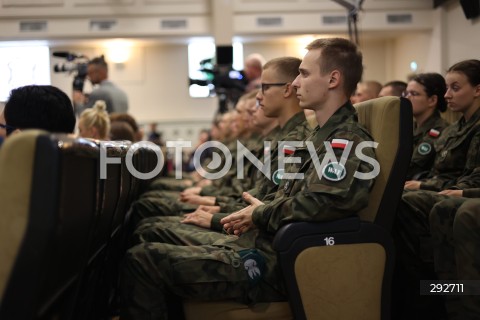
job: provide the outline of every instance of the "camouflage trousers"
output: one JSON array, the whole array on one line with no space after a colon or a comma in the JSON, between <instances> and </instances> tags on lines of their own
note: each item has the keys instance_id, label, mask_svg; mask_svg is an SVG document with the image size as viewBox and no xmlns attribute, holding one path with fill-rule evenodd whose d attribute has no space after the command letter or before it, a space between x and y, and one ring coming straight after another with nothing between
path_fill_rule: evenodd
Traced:
<instances>
[{"instance_id":1,"label":"camouflage trousers","mask_svg":"<svg viewBox=\"0 0 480 320\"><path fill-rule=\"evenodd\" d=\"M278 291L264 280L275 277L277 283L282 279L277 277L276 254L262 254L266 267L264 278L254 285L248 275L247 265L242 261L241 254L254 248L258 230L252 230L241 236L226 235L195 226L180 223L180 217L156 217L142 220L135 232L135 241L140 243L129 250L122 265L121 284L121 294L123 306L120 319L168 319L169 304L172 299L218 300L232 299L245 303L265 301L285 301L284 290Z\"/></svg>"},{"instance_id":2,"label":"camouflage trousers","mask_svg":"<svg viewBox=\"0 0 480 320\"><path fill-rule=\"evenodd\" d=\"M236 299L240 301L246 301L250 288L248 278L238 253L231 248L221 247L212 245L198 246L183 246L160 243L144 243L131 248L127 253L122 267L120 292L122 301L122 306L120 314L121 319L140 319L144 320L163 319L168 319L168 308L172 298L179 298L209 300ZM173 319L178 318L172 315Z\"/></svg>"},{"instance_id":3,"label":"camouflage trousers","mask_svg":"<svg viewBox=\"0 0 480 320\"><path fill-rule=\"evenodd\" d=\"M433 271L433 248L429 223L429 218L430 212L436 203L450 197L441 195L436 192L430 191L423 191L405 191L402 198L396 218L393 231L397 248L397 255L404 264L406 268L411 268L423 270L430 267Z\"/></svg>"},{"instance_id":4,"label":"camouflage trousers","mask_svg":"<svg viewBox=\"0 0 480 320\"><path fill-rule=\"evenodd\" d=\"M433 191L405 191L400 202L392 231L396 252L396 263L393 287L394 319L437 319L445 316L445 310L443 298L439 296L420 295L420 281L435 279L436 277L433 266L433 249L429 223L430 212L434 205L447 197Z\"/></svg>"},{"instance_id":5,"label":"camouflage trousers","mask_svg":"<svg viewBox=\"0 0 480 320\"><path fill-rule=\"evenodd\" d=\"M194 211L199 206L180 202L179 199L179 192L167 191L150 190L143 194L139 199L132 203L131 210L131 223L134 229L143 218L166 216L179 216L186 212Z\"/></svg>"},{"instance_id":6,"label":"camouflage trousers","mask_svg":"<svg viewBox=\"0 0 480 320\"><path fill-rule=\"evenodd\" d=\"M450 198L437 203L432 210L430 216L430 224L434 249L434 261L435 269L440 279L449 280L480 280L480 199L454 198ZM461 303L459 307L457 319L480 319L480 296L460 296ZM447 308L455 309L455 300L451 301L447 300Z\"/></svg>"},{"instance_id":7,"label":"camouflage trousers","mask_svg":"<svg viewBox=\"0 0 480 320\"><path fill-rule=\"evenodd\" d=\"M143 219L138 225L133 235L133 244L138 244L148 242L156 242L169 243L181 245L202 245L211 244L220 239L224 238L223 234L191 224L184 224L180 222L183 218L179 216L171 216L169 217L154 217Z\"/></svg>"}]
</instances>

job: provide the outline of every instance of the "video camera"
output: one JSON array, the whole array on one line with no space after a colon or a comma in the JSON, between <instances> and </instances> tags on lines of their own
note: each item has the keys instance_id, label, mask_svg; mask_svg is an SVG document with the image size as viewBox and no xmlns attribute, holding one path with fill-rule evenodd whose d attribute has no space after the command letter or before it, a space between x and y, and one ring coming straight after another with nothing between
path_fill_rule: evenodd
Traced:
<instances>
[{"instance_id":1,"label":"video camera","mask_svg":"<svg viewBox=\"0 0 480 320\"><path fill-rule=\"evenodd\" d=\"M76 90L82 92L85 80L87 75L88 59L87 57L81 54L79 55L68 52L62 51L56 51L58 52L53 52L53 56L66 59L68 63L56 64L54 66L54 72L58 73L61 72L68 72L75 75L73 82L73 90Z\"/></svg>"},{"instance_id":2,"label":"video camera","mask_svg":"<svg viewBox=\"0 0 480 320\"><path fill-rule=\"evenodd\" d=\"M212 97L215 94L219 99L219 112L222 113L228 111L228 103L235 105L239 98L245 91L246 86L248 82L243 72L232 69L233 59L233 46L216 46L216 64L213 63L214 58L203 59L200 63L200 71L204 73L206 79L189 79L190 85L195 84L202 86L209 86Z\"/></svg>"},{"instance_id":3,"label":"video camera","mask_svg":"<svg viewBox=\"0 0 480 320\"><path fill-rule=\"evenodd\" d=\"M196 84L202 86L214 85L212 88L216 91L220 89L228 90L229 89L236 89L244 92L246 85L245 77L243 71L239 71L235 70L230 66L226 65L221 65L213 66L212 62L213 58L209 58L201 61L199 70L206 75L206 80L194 79L190 79L190 84Z\"/></svg>"}]
</instances>

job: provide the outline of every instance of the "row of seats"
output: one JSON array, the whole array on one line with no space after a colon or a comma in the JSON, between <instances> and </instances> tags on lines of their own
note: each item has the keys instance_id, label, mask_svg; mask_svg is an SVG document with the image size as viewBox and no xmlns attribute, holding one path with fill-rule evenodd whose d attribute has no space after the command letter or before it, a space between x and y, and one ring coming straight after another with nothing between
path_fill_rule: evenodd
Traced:
<instances>
[{"instance_id":1,"label":"row of seats","mask_svg":"<svg viewBox=\"0 0 480 320\"><path fill-rule=\"evenodd\" d=\"M149 181L137 178L129 172L126 163L128 152L132 147L130 142L97 142L33 130L20 133L9 138L0 149L0 292L1 296L0 319L87 319L106 318L117 280L117 268L125 249L125 238L128 221L127 211L130 205L146 188ZM157 155L150 148L136 148L131 158L134 168L141 172L150 172L155 168ZM106 159L120 159L105 165L100 153L102 147ZM106 177L101 179L102 170L106 167Z\"/></svg>"},{"instance_id":2,"label":"row of seats","mask_svg":"<svg viewBox=\"0 0 480 320\"><path fill-rule=\"evenodd\" d=\"M132 175L125 164L128 151L134 149L127 143L110 143L106 153L109 158L120 157L121 163L108 165L106 179L100 179L100 146L92 141L32 131L19 134L8 139L0 151L0 319L106 319L116 283L118 263L125 250L124 242L128 221L127 207L147 188L148 180L139 179ZM381 167L367 207L359 213L359 217L326 223L306 223L298 222L286 225L277 233L274 242L285 279L289 296L289 302L265 303L249 306L229 301L215 302L186 301L184 305L186 319L369 319L390 319L390 297L394 250L390 233L397 206L401 195L412 149L412 113L410 101L402 98L384 97L356 105L360 121L371 133L378 146L375 152ZM143 172L151 172L157 164L156 154L149 148L136 148L132 160L135 168Z\"/></svg>"}]
</instances>

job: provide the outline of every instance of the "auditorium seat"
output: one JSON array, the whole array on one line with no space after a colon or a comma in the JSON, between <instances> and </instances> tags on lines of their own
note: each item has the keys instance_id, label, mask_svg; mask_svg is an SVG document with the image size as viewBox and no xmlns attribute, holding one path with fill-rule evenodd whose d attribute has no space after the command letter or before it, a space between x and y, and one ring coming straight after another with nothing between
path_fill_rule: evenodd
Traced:
<instances>
[{"instance_id":1,"label":"auditorium seat","mask_svg":"<svg viewBox=\"0 0 480 320\"><path fill-rule=\"evenodd\" d=\"M221 320L236 319L308 319L323 320L340 319L344 320L357 319L373 320L380 319L390 319L390 300L394 253L393 243L390 233L412 152L412 115L411 104L407 99L395 97L383 97L360 103L355 106L358 112L359 120L371 133L375 141L379 143L376 151L377 159L380 164L380 171L370 196L368 207L359 212L357 217L324 223L295 222L284 226L276 233L273 246L278 253L279 261L286 282L289 302L260 303L251 307L228 301L210 302L187 301L183 304L187 320L200 319Z\"/></svg>"},{"instance_id":2,"label":"auditorium seat","mask_svg":"<svg viewBox=\"0 0 480 320\"><path fill-rule=\"evenodd\" d=\"M0 319L48 319L52 318L67 319L72 308L78 285L87 257L90 231L94 221L97 203L97 168L98 150L96 144L84 139L73 139L63 135L54 135L34 130L16 134L7 139L0 150L0 202L2 206L1 214L0 251L0 289L2 293L0 312Z\"/></svg>"},{"instance_id":3,"label":"auditorium seat","mask_svg":"<svg viewBox=\"0 0 480 320\"><path fill-rule=\"evenodd\" d=\"M0 319L10 320L57 319L61 320L94 319L106 319L110 311L111 297L117 285L116 271L125 248L126 226L128 222L128 209L130 204L149 183L153 177L134 177L128 168L126 159L130 153L134 167L141 172L149 172L156 167L156 153L143 145L131 150L131 143L103 141L107 157L116 158L121 162L108 164L105 177L101 176L102 161L99 141L71 137L60 134L52 134L38 130L28 130L9 137L0 149L0 300Z\"/></svg>"}]
</instances>

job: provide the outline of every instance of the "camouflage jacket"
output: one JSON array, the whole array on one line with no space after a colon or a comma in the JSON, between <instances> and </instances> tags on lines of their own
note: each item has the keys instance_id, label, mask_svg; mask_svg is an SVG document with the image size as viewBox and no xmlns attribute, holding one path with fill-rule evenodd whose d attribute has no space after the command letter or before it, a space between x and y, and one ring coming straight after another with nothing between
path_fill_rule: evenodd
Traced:
<instances>
[{"instance_id":1,"label":"camouflage jacket","mask_svg":"<svg viewBox=\"0 0 480 320\"><path fill-rule=\"evenodd\" d=\"M280 141L302 141L310 135L311 131L306 119L303 111L296 114L288 120L284 127L277 131L273 135L269 135L271 143L269 151L265 150L264 154L270 155L270 158L261 158L265 161L270 161L270 176L268 177L255 167L252 173L255 183L255 187L247 191L253 196L265 202L272 200L278 188L279 180L281 173L278 169L278 149ZM223 197L217 197L216 204L220 206L222 212L232 212L240 209L246 206L245 202L241 198ZM219 221L225 215L215 215L212 221L212 228L217 231L220 228Z\"/></svg>"},{"instance_id":2,"label":"camouflage jacket","mask_svg":"<svg viewBox=\"0 0 480 320\"><path fill-rule=\"evenodd\" d=\"M375 179L362 180L354 177L355 172L367 173L373 170L372 165L359 159L354 151L360 142L373 140L367 131L358 123L356 113L352 105L348 103L338 109L322 128L317 127L308 140L313 143L315 150L311 157L307 146L301 148L297 148L292 156L300 158L300 162L289 167L289 173L304 173L304 179L283 179L273 201L268 204L256 208L253 214L253 222L261 230L261 234L268 234L273 235L284 224L295 221L325 221L338 219L353 215L367 205L370 189ZM321 168L319 167L327 152L324 141L330 142L338 162L332 162ZM346 148L345 141L353 145L343 165L339 159ZM375 159L375 154L373 148L366 148L362 151L365 156Z\"/></svg>"},{"instance_id":3,"label":"camouflage jacket","mask_svg":"<svg viewBox=\"0 0 480 320\"><path fill-rule=\"evenodd\" d=\"M407 180L411 180L416 175L422 172L427 172L431 170L435 159L436 151L435 153L434 143L439 137L441 133L449 124L441 117L439 112L435 111L425 122L421 127L415 127L413 138L413 150L412 157L407 175Z\"/></svg>"},{"instance_id":4,"label":"camouflage jacket","mask_svg":"<svg viewBox=\"0 0 480 320\"><path fill-rule=\"evenodd\" d=\"M435 149L437 154L435 158L434 165L427 178L421 180L420 189L437 191L449 188L455 184L458 178L471 174L476 167L480 166L480 109L478 109L467 122L463 117L445 129L442 134L435 143Z\"/></svg>"}]
</instances>

